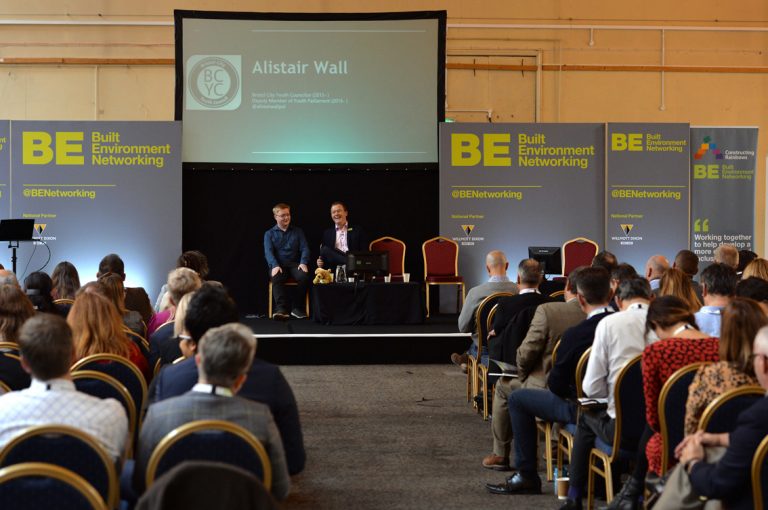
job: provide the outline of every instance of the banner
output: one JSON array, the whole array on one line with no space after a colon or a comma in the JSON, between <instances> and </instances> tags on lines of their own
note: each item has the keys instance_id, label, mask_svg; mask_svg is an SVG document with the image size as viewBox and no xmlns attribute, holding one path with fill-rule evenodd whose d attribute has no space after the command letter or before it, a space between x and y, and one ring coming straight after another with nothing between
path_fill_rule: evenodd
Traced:
<instances>
[{"instance_id":1,"label":"banner","mask_svg":"<svg viewBox=\"0 0 768 510\"><path fill-rule=\"evenodd\" d=\"M714 249L722 243L734 244L739 250L754 250L755 202L758 128L754 127L691 127L690 161L692 178L691 199L691 249L700 257L700 271L712 262Z\"/></svg>"},{"instance_id":2,"label":"banner","mask_svg":"<svg viewBox=\"0 0 768 510\"><path fill-rule=\"evenodd\" d=\"M641 274L649 257L660 254L672 259L679 250L689 247L689 142L690 130L687 124L609 123L608 128L606 223L606 249L614 253L619 261L630 263Z\"/></svg>"},{"instance_id":3,"label":"banner","mask_svg":"<svg viewBox=\"0 0 768 510\"><path fill-rule=\"evenodd\" d=\"M153 299L181 251L181 197L180 122L74 122L0 121L0 140L7 137L10 144L10 161L6 144L0 143L0 205L2 217L35 219L35 241L22 243L18 252L17 274L20 280L33 271L42 270L50 273L58 262L68 260L77 267L82 283L95 279L99 261L105 254L116 253L125 261L126 286L143 286ZM0 260L9 269L11 252L0 250Z\"/></svg>"},{"instance_id":4,"label":"banner","mask_svg":"<svg viewBox=\"0 0 768 510\"><path fill-rule=\"evenodd\" d=\"M510 263L510 278L515 279L515 268L520 260L528 257L528 246L561 246L565 241L577 237L587 237L602 245L604 197L604 124L460 124L448 123L440 125L440 230L443 236L453 239L460 245L459 272L465 279L469 288L487 280L485 257L489 251L497 249L504 251Z\"/></svg>"}]
</instances>

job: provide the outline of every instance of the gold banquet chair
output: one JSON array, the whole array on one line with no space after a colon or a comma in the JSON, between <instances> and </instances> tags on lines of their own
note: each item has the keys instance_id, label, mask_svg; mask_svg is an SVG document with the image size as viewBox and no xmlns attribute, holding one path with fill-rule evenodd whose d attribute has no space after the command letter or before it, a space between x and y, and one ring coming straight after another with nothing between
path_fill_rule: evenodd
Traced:
<instances>
[{"instance_id":1,"label":"gold banquet chair","mask_svg":"<svg viewBox=\"0 0 768 510\"><path fill-rule=\"evenodd\" d=\"M96 490L80 476L67 469L50 464L35 462L27 462L0 469L0 507L4 510L47 510L53 508L79 510L89 509L96 510L108 510L107 505Z\"/></svg>"},{"instance_id":2,"label":"gold banquet chair","mask_svg":"<svg viewBox=\"0 0 768 510\"><path fill-rule=\"evenodd\" d=\"M192 460L201 460L222 462L243 468L257 476L267 490L271 489L272 478L271 463L265 448L257 438L243 427L231 422L220 420L199 420L184 424L168 433L157 445L151 455L146 469L146 487L149 488L158 477L183 461Z\"/></svg>"}]
</instances>

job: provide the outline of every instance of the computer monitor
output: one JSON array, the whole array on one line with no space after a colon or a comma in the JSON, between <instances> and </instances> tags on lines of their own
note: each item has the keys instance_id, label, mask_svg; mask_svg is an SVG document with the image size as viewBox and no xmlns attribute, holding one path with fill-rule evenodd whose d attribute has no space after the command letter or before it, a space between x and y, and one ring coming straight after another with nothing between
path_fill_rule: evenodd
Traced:
<instances>
[{"instance_id":1,"label":"computer monitor","mask_svg":"<svg viewBox=\"0 0 768 510\"><path fill-rule=\"evenodd\" d=\"M353 274L364 275L367 277L379 275L385 275L389 273L389 253L386 251L358 251L347 253L347 274Z\"/></svg>"},{"instance_id":2,"label":"computer monitor","mask_svg":"<svg viewBox=\"0 0 768 510\"><path fill-rule=\"evenodd\" d=\"M0 221L0 241L31 241L34 231L34 219L4 219Z\"/></svg>"},{"instance_id":3,"label":"computer monitor","mask_svg":"<svg viewBox=\"0 0 768 510\"><path fill-rule=\"evenodd\" d=\"M536 260L542 265L542 273L546 275L562 275L562 270L561 249L558 245L554 247L528 247L529 258Z\"/></svg>"}]
</instances>

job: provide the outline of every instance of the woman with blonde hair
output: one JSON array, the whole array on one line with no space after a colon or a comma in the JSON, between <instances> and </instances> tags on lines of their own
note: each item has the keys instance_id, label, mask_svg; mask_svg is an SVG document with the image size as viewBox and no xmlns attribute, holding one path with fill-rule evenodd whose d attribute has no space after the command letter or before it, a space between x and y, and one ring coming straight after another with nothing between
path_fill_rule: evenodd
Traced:
<instances>
[{"instance_id":1,"label":"woman with blonde hair","mask_svg":"<svg viewBox=\"0 0 768 510\"><path fill-rule=\"evenodd\" d=\"M665 271L661 278L658 296L673 296L677 297L683 301L692 314L698 312L702 305L695 292L689 276L681 270L676 268L670 268Z\"/></svg>"},{"instance_id":2,"label":"woman with blonde hair","mask_svg":"<svg viewBox=\"0 0 768 510\"><path fill-rule=\"evenodd\" d=\"M764 326L768 325L768 319L757 302L749 298L736 297L723 309L721 336L719 342L719 361L699 368L689 388L685 418L685 436L696 432L701 415L708 404L722 393L746 385L757 385L752 358L752 345L757 332Z\"/></svg>"},{"instance_id":3,"label":"woman with blonde hair","mask_svg":"<svg viewBox=\"0 0 768 510\"><path fill-rule=\"evenodd\" d=\"M742 279L746 279L750 277L756 277L768 281L768 260L761 258L756 258L749 263L744 270L742 274Z\"/></svg>"},{"instance_id":4,"label":"woman with blonde hair","mask_svg":"<svg viewBox=\"0 0 768 510\"><path fill-rule=\"evenodd\" d=\"M125 358L135 364L148 380L149 374L148 363L136 344L129 339L123 327L123 322L117 309L109 299L96 292L85 291L78 294L67 318L68 323L72 329L75 346L76 356L78 360L93 354L114 354Z\"/></svg>"}]
</instances>

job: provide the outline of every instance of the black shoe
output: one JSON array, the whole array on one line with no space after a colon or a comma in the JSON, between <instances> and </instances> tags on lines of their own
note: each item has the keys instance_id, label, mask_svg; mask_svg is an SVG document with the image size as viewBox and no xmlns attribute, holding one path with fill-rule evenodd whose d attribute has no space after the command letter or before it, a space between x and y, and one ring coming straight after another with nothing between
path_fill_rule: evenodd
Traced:
<instances>
[{"instance_id":1,"label":"black shoe","mask_svg":"<svg viewBox=\"0 0 768 510\"><path fill-rule=\"evenodd\" d=\"M306 313L302 310L297 308L294 308L291 312L291 316L297 319L306 319L307 317Z\"/></svg>"},{"instance_id":2,"label":"black shoe","mask_svg":"<svg viewBox=\"0 0 768 510\"><path fill-rule=\"evenodd\" d=\"M563 505L559 507L559 510L582 510L582 504L581 499L575 500L568 497L563 504Z\"/></svg>"},{"instance_id":3,"label":"black shoe","mask_svg":"<svg viewBox=\"0 0 768 510\"><path fill-rule=\"evenodd\" d=\"M501 484L486 484L487 490L494 494L541 494L541 481L538 476L525 476L518 472L507 479L505 483Z\"/></svg>"},{"instance_id":4,"label":"black shoe","mask_svg":"<svg viewBox=\"0 0 768 510\"><path fill-rule=\"evenodd\" d=\"M614 498L609 505L601 508L600 510L637 510L640 506L639 499L642 493L643 488L641 483L634 478L630 477L619 492Z\"/></svg>"},{"instance_id":5,"label":"black shoe","mask_svg":"<svg viewBox=\"0 0 768 510\"><path fill-rule=\"evenodd\" d=\"M290 317L288 313L284 311L277 311L272 316L273 320L280 321L287 321Z\"/></svg>"}]
</instances>

